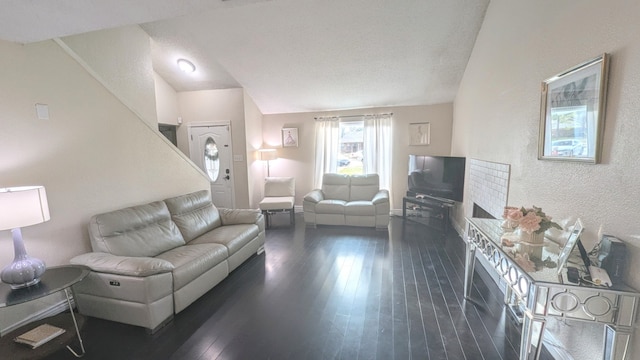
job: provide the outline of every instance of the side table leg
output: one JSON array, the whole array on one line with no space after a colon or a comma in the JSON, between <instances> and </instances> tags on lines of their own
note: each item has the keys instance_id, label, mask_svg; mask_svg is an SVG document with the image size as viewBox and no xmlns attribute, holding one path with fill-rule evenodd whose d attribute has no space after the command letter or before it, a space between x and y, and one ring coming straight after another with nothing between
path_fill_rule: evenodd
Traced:
<instances>
[{"instance_id":1,"label":"side table leg","mask_svg":"<svg viewBox=\"0 0 640 360\"><path fill-rule=\"evenodd\" d=\"M631 340L631 336L634 328L627 328L623 326L617 327L610 325L606 325L604 331L604 349L603 360L625 360L630 359L629 348L629 344Z\"/></svg>"},{"instance_id":2,"label":"side table leg","mask_svg":"<svg viewBox=\"0 0 640 360\"><path fill-rule=\"evenodd\" d=\"M76 333L78 339L80 344L81 352L80 354L76 353L68 344L67 348L75 357L79 358L84 356L85 354L85 350L83 344L83 343L75 316L73 308L70 301L70 297L69 293L68 288L64 289L67 300L73 321Z\"/></svg>"},{"instance_id":3,"label":"side table leg","mask_svg":"<svg viewBox=\"0 0 640 360\"><path fill-rule=\"evenodd\" d=\"M467 239L466 243L465 266L464 294L464 299L470 299L470 296L474 271L475 261L475 255L476 245L472 243L470 239Z\"/></svg>"},{"instance_id":4,"label":"side table leg","mask_svg":"<svg viewBox=\"0 0 640 360\"><path fill-rule=\"evenodd\" d=\"M542 339L546 322L545 322L544 318L540 318L527 313L524 317L522 328L520 355L520 360L539 359L541 353ZM535 346L535 350L531 348Z\"/></svg>"}]
</instances>

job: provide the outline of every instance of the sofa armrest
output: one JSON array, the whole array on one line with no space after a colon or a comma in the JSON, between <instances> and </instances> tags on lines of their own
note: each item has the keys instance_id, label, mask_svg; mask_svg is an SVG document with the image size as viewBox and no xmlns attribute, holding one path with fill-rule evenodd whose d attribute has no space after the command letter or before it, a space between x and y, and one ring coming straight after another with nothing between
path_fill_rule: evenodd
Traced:
<instances>
[{"instance_id":1,"label":"sofa armrest","mask_svg":"<svg viewBox=\"0 0 640 360\"><path fill-rule=\"evenodd\" d=\"M174 269L174 265L165 260L151 257L136 257L118 256L106 253L98 252L93 252L80 255L75 257L70 260L71 264L83 265L88 267L95 272L117 274L119 275L144 277L161 273L170 272Z\"/></svg>"},{"instance_id":2,"label":"sofa armrest","mask_svg":"<svg viewBox=\"0 0 640 360\"><path fill-rule=\"evenodd\" d=\"M321 190L319 189L315 189L305 195L304 200L313 203L317 203L323 200L324 200L324 196Z\"/></svg>"},{"instance_id":3,"label":"sofa armrest","mask_svg":"<svg viewBox=\"0 0 640 360\"><path fill-rule=\"evenodd\" d=\"M222 225L249 224L258 224L262 216L263 216L259 210L249 209L237 209L219 208Z\"/></svg>"},{"instance_id":4,"label":"sofa armrest","mask_svg":"<svg viewBox=\"0 0 640 360\"><path fill-rule=\"evenodd\" d=\"M374 204L380 204L382 203L389 202L389 194L388 190L382 189L384 190L381 190L373 197L372 202Z\"/></svg>"}]
</instances>

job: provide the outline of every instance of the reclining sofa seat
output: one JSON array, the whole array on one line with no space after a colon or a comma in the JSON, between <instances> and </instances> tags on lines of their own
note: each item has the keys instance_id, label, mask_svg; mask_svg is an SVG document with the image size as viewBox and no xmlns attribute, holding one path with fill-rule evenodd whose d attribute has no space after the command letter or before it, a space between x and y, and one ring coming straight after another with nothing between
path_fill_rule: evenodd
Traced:
<instances>
[{"instance_id":1,"label":"reclining sofa seat","mask_svg":"<svg viewBox=\"0 0 640 360\"><path fill-rule=\"evenodd\" d=\"M379 174L348 175L328 173L323 175L322 188L313 190L304 197L303 206L305 223L314 226L318 224L327 225L340 225L374 227L378 229L387 229L389 222L390 205L388 189L379 189Z\"/></svg>"},{"instance_id":2,"label":"reclining sofa seat","mask_svg":"<svg viewBox=\"0 0 640 360\"><path fill-rule=\"evenodd\" d=\"M198 192L93 216L89 225L89 233L93 252L81 255L71 259L71 263L89 267L92 271L84 280L74 286L74 296L81 314L144 327L154 331L224 279L229 273L254 254L261 252L264 242L264 218L257 210L217 209L211 202L208 190Z\"/></svg>"}]
</instances>

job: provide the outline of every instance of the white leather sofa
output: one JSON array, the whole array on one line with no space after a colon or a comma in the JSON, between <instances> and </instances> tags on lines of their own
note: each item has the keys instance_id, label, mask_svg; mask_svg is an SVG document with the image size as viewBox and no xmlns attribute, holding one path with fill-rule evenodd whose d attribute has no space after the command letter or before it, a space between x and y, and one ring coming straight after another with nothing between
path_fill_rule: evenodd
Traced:
<instances>
[{"instance_id":1,"label":"white leather sofa","mask_svg":"<svg viewBox=\"0 0 640 360\"><path fill-rule=\"evenodd\" d=\"M378 229L387 229L389 222L390 211L389 192L385 189L379 189L379 178L378 174L356 175L347 175L328 173L323 176L322 188L313 190L304 197L303 202L305 224L314 226L319 224L326 225L340 225L374 227Z\"/></svg>"},{"instance_id":2,"label":"white leather sofa","mask_svg":"<svg viewBox=\"0 0 640 360\"><path fill-rule=\"evenodd\" d=\"M93 252L74 257L70 263L89 267L92 271L84 280L74 286L74 297L81 314L144 327L153 332L221 281L232 271L253 255L263 251L265 233L264 216L257 210L216 209L207 190L93 216L89 225L89 233Z\"/></svg>"}]
</instances>

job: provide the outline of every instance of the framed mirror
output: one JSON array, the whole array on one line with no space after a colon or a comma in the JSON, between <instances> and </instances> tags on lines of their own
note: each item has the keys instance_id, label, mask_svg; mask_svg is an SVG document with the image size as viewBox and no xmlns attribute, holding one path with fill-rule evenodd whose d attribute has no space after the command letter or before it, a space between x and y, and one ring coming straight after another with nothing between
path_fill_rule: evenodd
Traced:
<instances>
[{"instance_id":1,"label":"framed mirror","mask_svg":"<svg viewBox=\"0 0 640 360\"><path fill-rule=\"evenodd\" d=\"M551 160L563 160L584 162L596 164L600 161L601 146L605 112L607 79L609 57L607 53L581 64L546 80L542 83L541 106L541 111L538 159Z\"/></svg>"}]
</instances>

